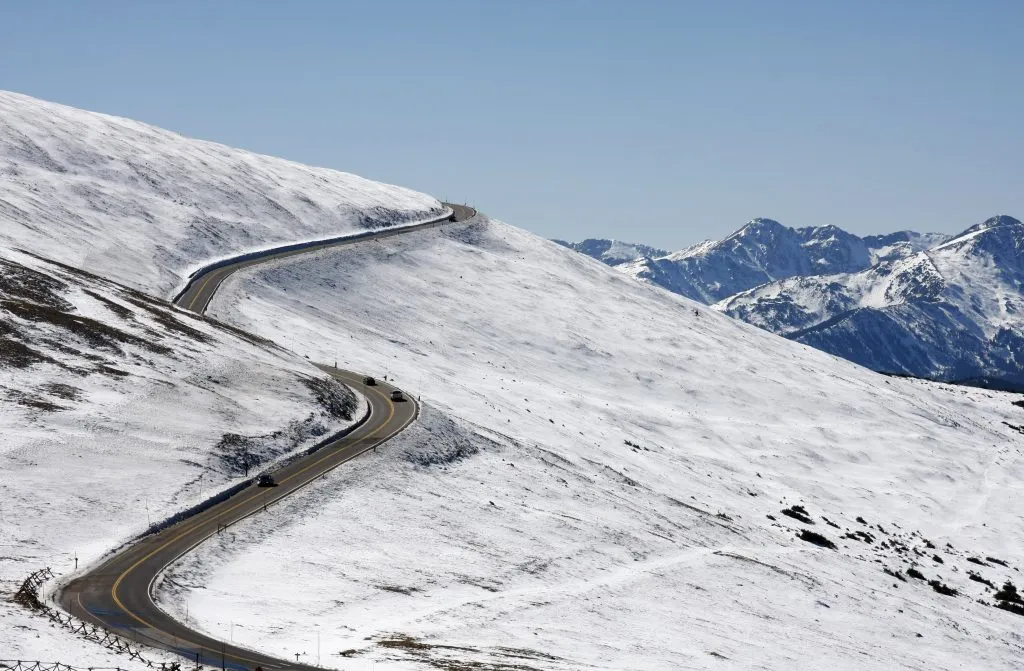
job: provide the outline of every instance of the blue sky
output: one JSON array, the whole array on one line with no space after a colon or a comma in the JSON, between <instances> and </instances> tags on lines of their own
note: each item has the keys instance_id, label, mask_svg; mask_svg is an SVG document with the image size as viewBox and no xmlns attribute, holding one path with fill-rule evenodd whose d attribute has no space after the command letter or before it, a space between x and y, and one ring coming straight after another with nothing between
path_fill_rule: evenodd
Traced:
<instances>
[{"instance_id":1,"label":"blue sky","mask_svg":"<svg viewBox=\"0 0 1024 671\"><path fill-rule=\"evenodd\" d=\"M131 117L193 136L350 172L477 204L493 216L552 238L612 237L672 248L727 234L754 216L768 216L793 226L835 224L860 234L910 228L955 232L998 212L1024 218L1022 103L1024 2L825 1L603 2L598 0L409 2L249 2L11 2L0 5L0 87L84 108Z\"/></svg>"}]
</instances>

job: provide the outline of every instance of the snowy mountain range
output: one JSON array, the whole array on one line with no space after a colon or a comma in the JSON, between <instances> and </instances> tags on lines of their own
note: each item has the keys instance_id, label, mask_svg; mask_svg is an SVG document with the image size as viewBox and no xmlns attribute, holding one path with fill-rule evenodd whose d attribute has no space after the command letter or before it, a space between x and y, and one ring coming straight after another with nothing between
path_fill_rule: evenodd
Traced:
<instances>
[{"instance_id":1,"label":"snowy mountain range","mask_svg":"<svg viewBox=\"0 0 1024 671\"><path fill-rule=\"evenodd\" d=\"M942 240L944 236L906 231L884 236L858 237L834 226L789 228L772 219L757 218L721 241L707 241L668 255L642 258L620 266L622 271L703 303L712 303L772 281L799 276L857 272L882 261L903 258Z\"/></svg>"},{"instance_id":2,"label":"snowy mountain range","mask_svg":"<svg viewBox=\"0 0 1024 671\"><path fill-rule=\"evenodd\" d=\"M1024 224L1008 216L996 216L947 241L906 258L882 262L857 273L791 278L773 282L735 295L714 306L728 314L876 370L947 380L1024 389Z\"/></svg>"},{"instance_id":3,"label":"snowy mountain range","mask_svg":"<svg viewBox=\"0 0 1024 671\"><path fill-rule=\"evenodd\" d=\"M883 372L959 382L1024 388L1024 362L1020 357L1024 324L1020 311L1024 301L1024 227L1013 217L997 216L954 236L905 231L861 238L833 226L792 229L769 219L756 219L721 241L705 242L676 253L617 264L622 273L711 305L716 309L760 327Z\"/></svg>"}]
</instances>

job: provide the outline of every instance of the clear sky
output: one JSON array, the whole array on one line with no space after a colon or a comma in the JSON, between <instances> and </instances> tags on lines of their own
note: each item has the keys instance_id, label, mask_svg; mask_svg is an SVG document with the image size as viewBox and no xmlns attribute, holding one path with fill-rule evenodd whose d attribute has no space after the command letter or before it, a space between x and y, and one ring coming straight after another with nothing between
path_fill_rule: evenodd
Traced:
<instances>
[{"instance_id":1,"label":"clear sky","mask_svg":"<svg viewBox=\"0 0 1024 671\"><path fill-rule=\"evenodd\" d=\"M727 234L754 216L768 216L793 226L834 224L860 234L910 228L954 232L999 212L1024 218L1024 182L1020 163L1024 144L1024 1L818 0L611 2L588 0L293 2L26 2L0 4L0 87L88 109L131 117L194 136L367 176L477 205L492 215L551 238L613 237L671 248Z\"/></svg>"}]
</instances>

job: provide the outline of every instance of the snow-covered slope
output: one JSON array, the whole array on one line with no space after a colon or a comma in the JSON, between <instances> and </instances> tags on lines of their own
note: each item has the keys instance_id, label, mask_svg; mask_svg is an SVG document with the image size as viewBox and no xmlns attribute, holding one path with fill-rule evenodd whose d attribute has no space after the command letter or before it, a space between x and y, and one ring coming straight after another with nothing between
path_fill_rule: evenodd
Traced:
<instances>
[{"instance_id":1,"label":"snow-covered slope","mask_svg":"<svg viewBox=\"0 0 1024 671\"><path fill-rule=\"evenodd\" d=\"M857 272L883 259L903 258L914 253L930 242L941 240L942 236L905 231L889 235L860 238L834 226L790 228L770 219L758 218L723 240L707 242L664 256L649 256L619 267L627 274L692 299L707 303L717 302L735 294L769 282L797 276Z\"/></svg>"},{"instance_id":2,"label":"snow-covered slope","mask_svg":"<svg viewBox=\"0 0 1024 671\"><path fill-rule=\"evenodd\" d=\"M0 90L0 246L28 249L53 259L94 272L155 295L168 296L203 261L282 243L318 238L426 218L444 209L436 199L407 189L382 184L333 170L312 167L185 137L135 121L84 111Z\"/></svg>"},{"instance_id":3,"label":"snow-covered slope","mask_svg":"<svg viewBox=\"0 0 1024 671\"><path fill-rule=\"evenodd\" d=\"M877 370L955 381L987 381L1024 389L1024 238L1024 225L1009 216L994 217L928 250L906 258L884 262L860 273L787 279L761 286L728 298L715 306L728 314Z\"/></svg>"},{"instance_id":4,"label":"snow-covered slope","mask_svg":"<svg viewBox=\"0 0 1024 671\"><path fill-rule=\"evenodd\" d=\"M26 253L0 249L0 480L0 590L9 595L29 573L48 565L64 576L74 569L76 556L81 568L158 521L199 502L288 452L311 445L362 415L365 402L305 361L272 344L194 316L128 288ZM0 657L108 666L128 663L31 615L5 598L0 601Z\"/></svg>"},{"instance_id":5,"label":"snow-covered slope","mask_svg":"<svg viewBox=\"0 0 1024 671\"><path fill-rule=\"evenodd\" d=\"M666 255L667 251L640 244L611 240L590 238L577 243L560 240L553 240L558 244L595 258L610 266L616 266L627 262L634 261L647 257L657 257Z\"/></svg>"},{"instance_id":6,"label":"snow-covered slope","mask_svg":"<svg viewBox=\"0 0 1024 671\"><path fill-rule=\"evenodd\" d=\"M424 397L423 421L391 445L327 478L305 497L204 547L172 571L160 592L169 609L188 612L202 628L257 648L313 662L339 668L512 668L550 669L819 668L877 669L1016 668L1021 655L1020 616L992 607L995 590L969 576L1000 585L1024 562L1022 434L1024 410L999 393L889 378L734 320L687 300L637 283L615 270L507 225L484 220L282 263L230 279L212 306L217 317L273 337L315 359L339 356L356 369L386 374Z\"/></svg>"},{"instance_id":7,"label":"snow-covered slope","mask_svg":"<svg viewBox=\"0 0 1024 671\"><path fill-rule=\"evenodd\" d=\"M158 521L209 496L256 468L344 427L363 411L365 402L303 360L266 341L187 314L150 296L168 296L196 268L215 259L257 248L428 218L444 209L435 198L331 170L314 168L192 139L129 120L79 110L0 91L0 426L4 435L0 455L0 580L7 595L32 571L48 565L66 577L77 557L82 566ZM5 600L0 600L0 658L42 659L83 666L129 667L131 662L55 629ZM348 408L339 417L331 409Z\"/></svg>"}]
</instances>

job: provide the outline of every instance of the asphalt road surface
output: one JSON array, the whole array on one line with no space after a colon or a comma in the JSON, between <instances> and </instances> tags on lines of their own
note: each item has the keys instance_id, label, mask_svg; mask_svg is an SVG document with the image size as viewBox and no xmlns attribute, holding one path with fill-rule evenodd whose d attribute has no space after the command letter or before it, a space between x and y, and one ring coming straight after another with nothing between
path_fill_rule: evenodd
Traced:
<instances>
[{"instance_id":1,"label":"asphalt road surface","mask_svg":"<svg viewBox=\"0 0 1024 671\"><path fill-rule=\"evenodd\" d=\"M382 381L368 387L362 374L320 365L322 369L364 395L371 406L368 417L351 432L271 474L279 486L262 488L252 484L221 503L147 537L109 557L105 562L62 587L57 598L62 607L77 618L104 627L117 635L180 654L193 663L239 670L266 669L311 669L318 668L271 657L211 638L170 617L153 603L151 589L154 579L167 566L206 539L225 530L243 518L257 514L331 470L388 440L415 420L418 410L415 400L405 394L403 401L392 401L389 394L396 389ZM221 282L235 270L259 263L334 246L345 245L464 220L476 215L476 211L466 206L447 204L454 212L450 217L396 230L383 230L355 239L349 238L308 245L298 249L290 245L200 272L175 301L181 307L203 313ZM269 611L265 616L271 620L275 614Z\"/></svg>"}]
</instances>

